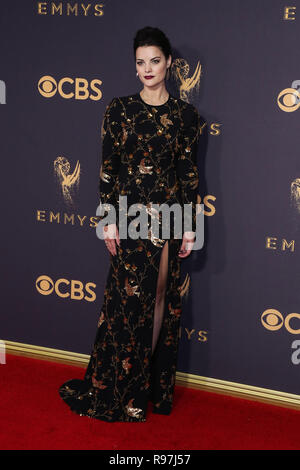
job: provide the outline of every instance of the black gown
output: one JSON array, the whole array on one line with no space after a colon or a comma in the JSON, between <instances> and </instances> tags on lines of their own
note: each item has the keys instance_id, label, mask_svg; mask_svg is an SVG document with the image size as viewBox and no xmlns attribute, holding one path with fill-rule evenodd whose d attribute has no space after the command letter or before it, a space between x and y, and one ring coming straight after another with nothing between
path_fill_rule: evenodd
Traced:
<instances>
[{"instance_id":1,"label":"black gown","mask_svg":"<svg viewBox=\"0 0 300 470\"><path fill-rule=\"evenodd\" d=\"M110 266L93 350L83 379L71 379L60 386L59 393L74 413L110 422L116 421L137 422L145 421L148 399L153 403L153 412L168 415L172 409L176 370L181 311L180 268L181 259L178 255L182 241L182 234L175 231L174 217L170 216L170 235L168 239L162 237L161 222L158 222L160 232L151 233L151 222L147 237L134 239L129 237L120 240L120 248L116 243L117 255L110 254ZM106 108L101 128L102 148L102 162L99 181L100 201L105 210L105 216L116 213L118 229L121 223L119 195L127 196L127 207L134 203L142 204L151 220L151 204L188 204L193 209L189 213L190 230L195 231L198 187L197 152L200 133L200 116L195 106L169 94L168 100L162 105L149 105L137 94L113 98ZM164 314L155 350L152 355L152 340L156 291L161 253L165 242L169 242L168 269ZM126 213L128 226L137 217ZM104 214L99 219L104 221Z\"/></svg>"}]
</instances>

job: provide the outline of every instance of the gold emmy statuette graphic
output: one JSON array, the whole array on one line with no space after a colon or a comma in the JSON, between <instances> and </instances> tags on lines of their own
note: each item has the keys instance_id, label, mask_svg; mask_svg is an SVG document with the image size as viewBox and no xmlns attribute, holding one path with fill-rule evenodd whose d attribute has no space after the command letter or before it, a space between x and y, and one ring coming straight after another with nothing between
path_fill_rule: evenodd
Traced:
<instances>
[{"instance_id":1,"label":"gold emmy statuette graphic","mask_svg":"<svg viewBox=\"0 0 300 470\"><path fill-rule=\"evenodd\" d=\"M172 73L175 77L175 78L179 83L180 98L188 102L188 95L193 89L197 89L198 93L200 85L200 81L202 66L198 61L195 71L191 77L188 76L190 71L190 67L186 61L187 60L180 58L176 58L171 67Z\"/></svg>"},{"instance_id":2,"label":"gold emmy statuette graphic","mask_svg":"<svg viewBox=\"0 0 300 470\"><path fill-rule=\"evenodd\" d=\"M291 202L299 213L300 213L300 178L296 178L291 184L291 195L290 193L291 198Z\"/></svg>"},{"instance_id":3,"label":"gold emmy statuette graphic","mask_svg":"<svg viewBox=\"0 0 300 470\"><path fill-rule=\"evenodd\" d=\"M191 282L190 275L188 274L187 273L183 282L179 288L180 296L183 298L188 296L189 292L189 290Z\"/></svg>"},{"instance_id":4,"label":"gold emmy statuette graphic","mask_svg":"<svg viewBox=\"0 0 300 470\"><path fill-rule=\"evenodd\" d=\"M73 192L76 186L77 190L79 185L80 179L80 165L78 160L74 170L70 175L70 163L65 157L59 156L54 162L54 169L56 177L61 188L64 200L68 206L73 204Z\"/></svg>"}]
</instances>

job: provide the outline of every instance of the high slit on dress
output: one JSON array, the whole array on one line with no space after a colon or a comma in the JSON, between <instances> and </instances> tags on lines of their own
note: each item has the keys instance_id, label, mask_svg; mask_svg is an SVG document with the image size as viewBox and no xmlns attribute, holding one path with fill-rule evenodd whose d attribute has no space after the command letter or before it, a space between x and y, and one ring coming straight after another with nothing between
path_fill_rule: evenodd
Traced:
<instances>
[{"instance_id":1,"label":"high slit on dress","mask_svg":"<svg viewBox=\"0 0 300 470\"><path fill-rule=\"evenodd\" d=\"M148 237L134 239L129 237L120 239L120 246L116 243L116 255L110 254L110 265L93 348L83 379L70 379L59 387L59 395L75 413L110 422L118 421L145 422L148 400L153 403L153 412L168 415L172 409L175 383L181 312L180 273L181 259L178 255L183 237L175 231L173 215L170 222L170 238L164 238L160 226L159 237L154 237L151 231L151 222L148 222ZM188 203L192 205L191 230L195 231L198 176L196 158L199 130L199 114L194 106L170 95L166 103L157 107L145 104L138 93L126 97L114 98L106 109L102 127L102 164L100 174L100 199L108 215L111 207L119 209L117 195L128 195L128 205L137 202L147 206L151 203ZM161 256L164 244L168 243L168 268L165 291L163 316L155 349L152 354L152 345L156 296ZM126 227L135 219L127 213ZM117 225L119 229L119 217L117 212Z\"/></svg>"}]
</instances>

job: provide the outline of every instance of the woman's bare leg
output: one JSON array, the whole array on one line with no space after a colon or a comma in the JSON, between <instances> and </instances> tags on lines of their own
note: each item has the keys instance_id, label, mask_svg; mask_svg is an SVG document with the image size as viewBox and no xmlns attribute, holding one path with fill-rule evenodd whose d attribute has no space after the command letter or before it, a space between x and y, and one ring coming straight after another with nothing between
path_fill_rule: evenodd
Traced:
<instances>
[{"instance_id":1,"label":"woman's bare leg","mask_svg":"<svg viewBox=\"0 0 300 470\"><path fill-rule=\"evenodd\" d=\"M164 311L165 300L166 284L168 272L168 241L166 241L162 250L160 262L158 278L156 294L156 299L154 315L153 335L152 344L152 355L155 349L161 328Z\"/></svg>"}]
</instances>

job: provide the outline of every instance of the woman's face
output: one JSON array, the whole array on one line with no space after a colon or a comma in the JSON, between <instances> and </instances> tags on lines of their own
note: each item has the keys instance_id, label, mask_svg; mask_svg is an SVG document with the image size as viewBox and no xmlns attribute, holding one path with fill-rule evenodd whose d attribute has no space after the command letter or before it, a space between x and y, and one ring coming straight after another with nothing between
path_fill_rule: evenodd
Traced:
<instances>
[{"instance_id":1,"label":"woman's face","mask_svg":"<svg viewBox=\"0 0 300 470\"><path fill-rule=\"evenodd\" d=\"M161 49L156 46L141 46L136 49L136 69L138 73L140 79L145 86L155 88L164 81L167 69L170 65L171 61L171 57L169 57L167 62ZM145 78L150 76L152 78Z\"/></svg>"}]
</instances>

